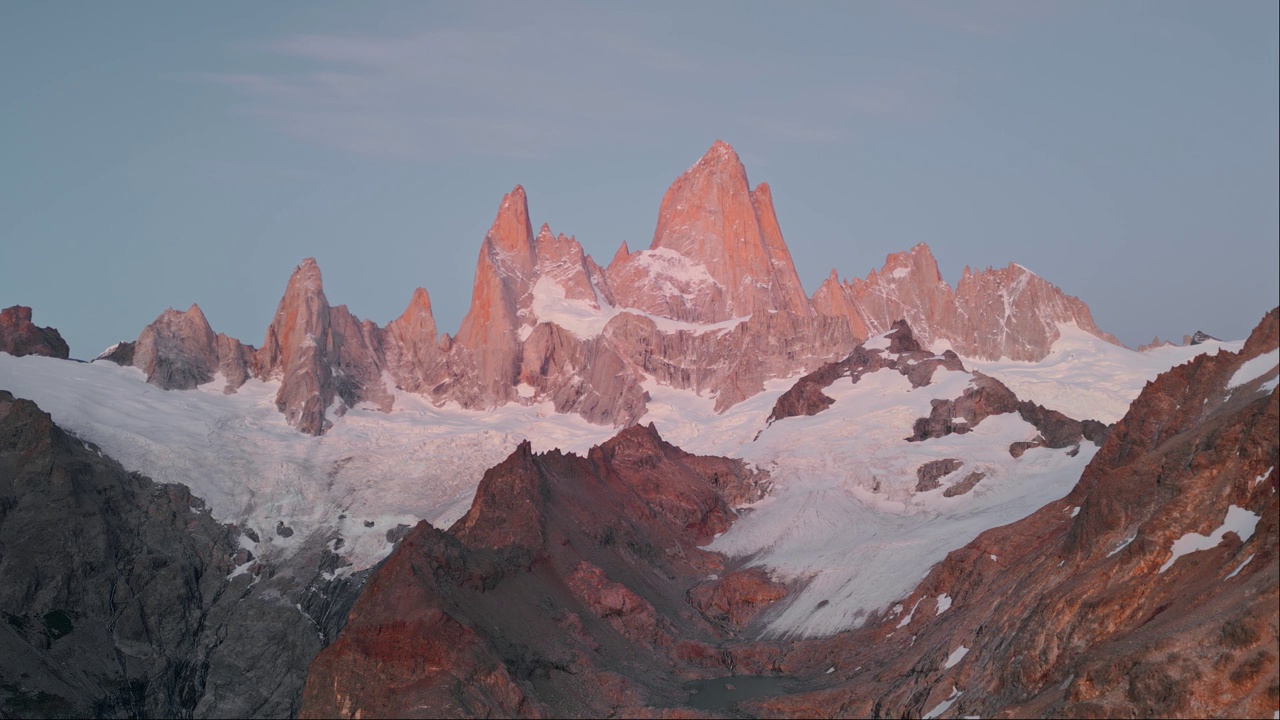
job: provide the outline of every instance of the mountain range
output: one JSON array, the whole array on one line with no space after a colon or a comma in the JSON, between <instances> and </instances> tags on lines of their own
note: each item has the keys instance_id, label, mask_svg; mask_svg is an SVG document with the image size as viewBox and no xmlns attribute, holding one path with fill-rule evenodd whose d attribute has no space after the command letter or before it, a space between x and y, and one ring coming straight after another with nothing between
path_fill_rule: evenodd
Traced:
<instances>
[{"instance_id":1,"label":"mountain range","mask_svg":"<svg viewBox=\"0 0 1280 720\"><path fill-rule=\"evenodd\" d=\"M134 364L162 389L190 389L219 375L232 393L250 377L281 381L276 403L292 426L318 436L346 409L366 401L389 410L394 389L402 389L470 409L551 401L557 412L580 414L590 422L622 427L637 422L646 412L645 379L714 396L721 411L763 390L765 381L804 372L840 357L860 341L888 330L895 320L906 319L926 344L944 340L964 356L1036 361L1046 356L1064 322L1111 342L1119 342L1097 328L1086 305L1020 265L964 273L954 290L944 282L926 244L888 257L882 271L842 284L834 271L810 299L805 293L780 230L767 183L751 189L742 162L730 146L719 141L664 194L651 247L632 253L624 242L606 268L597 264L574 238L555 234L544 224L535 236L523 187L506 194L480 248L470 308L455 336L439 336L426 289L416 289L404 313L384 327L356 318L343 305L330 306L317 264L309 258L294 270L260 349L214 332L196 305L182 313L169 308L131 343L115 346L105 357Z\"/></svg>"},{"instance_id":2,"label":"mountain range","mask_svg":"<svg viewBox=\"0 0 1280 720\"><path fill-rule=\"evenodd\" d=\"M25 306L0 311L0 690L0 715L18 717L458 717L672 717L1269 716L1280 709L1280 475L1280 309L1266 313L1248 340L1224 342L1204 333L1131 351L1096 326L1085 303L1018 264L965 272L951 288L926 244L889 256L881 270L843 282L836 270L808 297L785 244L767 184L752 187L733 148L718 141L665 192L651 245L599 265L574 238L534 229L523 187L506 194L481 244L470 307L456 334L439 334L426 289L414 289L406 311L383 327L328 302L317 263L306 259L292 272L260 347L214 331L199 307L171 310L89 363L73 361L56 329L38 327Z\"/></svg>"}]
</instances>

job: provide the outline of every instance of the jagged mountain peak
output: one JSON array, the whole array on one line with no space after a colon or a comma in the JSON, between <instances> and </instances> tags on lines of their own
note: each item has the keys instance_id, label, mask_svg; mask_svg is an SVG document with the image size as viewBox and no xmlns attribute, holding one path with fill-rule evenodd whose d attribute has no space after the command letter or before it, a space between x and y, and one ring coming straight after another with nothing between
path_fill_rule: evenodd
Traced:
<instances>
[{"instance_id":1,"label":"jagged mountain peak","mask_svg":"<svg viewBox=\"0 0 1280 720\"><path fill-rule=\"evenodd\" d=\"M762 183L752 192L741 160L729 145L719 141L693 166L675 180L664 195L652 243L647 251L626 255L618 252L606 273L620 304L660 316L694 323L713 323L749 316L758 310L785 311L808 317L812 312L778 225L769 187Z\"/></svg>"},{"instance_id":2,"label":"jagged mountain peak","mask_svg":"<svg viewBox=\"0 0 1280 720\"><path fill-rule=\"evenodd\" d=\"M534 236L530 220L526 193L522 186L516 185L511 192L504 195L493 223L486 236L486 240L502 253L516 257L515 263L525 266L519 258L526 258L532 262Z\"/></svg>"}]
</instances>

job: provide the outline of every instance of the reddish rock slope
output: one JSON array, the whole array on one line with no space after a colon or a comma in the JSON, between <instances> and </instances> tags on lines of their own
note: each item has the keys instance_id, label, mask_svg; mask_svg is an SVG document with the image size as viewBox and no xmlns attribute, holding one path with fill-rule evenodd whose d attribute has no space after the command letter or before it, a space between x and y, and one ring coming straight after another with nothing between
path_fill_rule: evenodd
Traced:
<instances>
[{"instance_id":1,"label":"reddish rock slope","mask_svg":"<svg viewBox=\"0 0 1280 720\"><path fill-rule=\"evenodd\" d=\"M304 696L302 717L447 716L602 716L635 713L640 706L673 703L684 697L670 667L695 641L714 642L724 634L723 622L738 623L783 593L755 574L736 578L728 589L697 591L705 617L685 600L698 579L721 569L722 558L697 548L732 522L731 504L757 497L759 480L735 460L692 456L662 441L652 427L634 426L583 457L556 452L534 455L527 443L485 475L471 510L446 533L421 523L371 578L339 639L314 661Z\"/></svg>"},{"instance_id":2,"label":"reddish rock slope","mask_svg":"<svg viewBox=\"0 0 1280 720\"><path fill-rule=\"evenodd\" d=\"M1232 389L1227 382L1245 361L1278 347L1280 314L1272 310L1238 354L1203 355L1164 374L1144 389L1067 497L1014 524L988 531L947 557L902 604L865 629L822 640L796 643L779 666L812 679L809 691L756 703L747 709L754 714L799 717L871 716L1092 717L1266 717L1280 707L1280 675L1277 671L1280 594L1278 466L1280 462L1280 390L1260 391L1275 369ZM1199 551L1180 554L1199 535Z\"/></svg>"}]
</instances>

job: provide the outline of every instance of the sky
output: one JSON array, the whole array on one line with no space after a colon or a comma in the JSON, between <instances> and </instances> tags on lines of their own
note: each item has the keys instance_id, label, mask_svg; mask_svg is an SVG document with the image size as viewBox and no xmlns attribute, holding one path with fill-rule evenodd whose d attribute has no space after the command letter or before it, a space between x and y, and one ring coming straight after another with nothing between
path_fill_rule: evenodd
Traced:
<instances>
[{"instance_id":1,"label":"sky","mask_svg":"<svg viewBox=\"0 0 1280 720\"><path fill-rule=\"evenodd\" d=\"M37 324L59 328L77 358L91 358L117 340L132 339L163 310L199 303L214 329L259 346L292 269L305 257L317 258L330 302L383 325L403 312L416 286L429 290L441 332L455 332L468 306L478 250L504 193L519 183L527 189L533 222L573 236L603 265L625 240L633 250L649 246L665 188L720 138L735 146L753 183L770 183L781 227L808 293L834 269L845 279L879 268L887 255L927 241L953 286L964 269L1020 263L1089 303L1098 325L1131 345L1203 331L1224 339L1241 339L1280 298L1280 117L1276 2L1038 2L1008 1L856 3L297 3L57 3L8 0L0 5L0 306L30 305Z\"/></svg>"}]
</instances>

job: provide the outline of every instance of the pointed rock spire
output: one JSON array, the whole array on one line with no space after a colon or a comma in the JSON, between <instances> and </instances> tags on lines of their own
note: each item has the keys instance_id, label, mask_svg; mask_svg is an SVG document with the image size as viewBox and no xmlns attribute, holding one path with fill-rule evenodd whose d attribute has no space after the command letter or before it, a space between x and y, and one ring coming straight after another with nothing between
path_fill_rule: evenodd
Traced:
<instances>
[{"instance_id":1,"label":"pointed rock spire","mask_svg":"<svg viewBox=\"0 0 1280 720\"><path fill-rule=\"evenodd\" d=\"M267 330L262 348L259 352L260 375L268 379L280 378L287 373L287 369L304 349L318 344L323 345L327 338L329 315L329 305L324 292L320 270L314 258L306 258L292 273L274 317Z\"/></svg>"},{"instance_id":2,"label":"pointed rock spire","mask_svg":"<svg viewBox=\"0 0 1280 720\"><path fill-rule=\"evenodd\" d=\"M532 226L530 221L526 193L522 186L516 185L512 191L505 195L492 225L485 239L498 251L506 256L509 263L526 273L531 270L535 260Z\"/></svg>"},{"instance_id":3,"label":"pointed rock spire","mask_svg":"<svg viewBox=\"0 0 1280 720\"><path fill-rule=\"evenodd\" d=\"M840 283L837 272L833 268L831 273L814 294L811 305L817 315L844 319L849 328L851 337L859 342L866 339L870 334L861 315L851 299L845 286Z\"/></svg>"},{"instance_id":4,"label":"pointed rock spire","mask_svg":"<svg viewBox=\"0 0 1280 720\"><path fill-rule=\"evenodd\" d=\"M281 384L276 397L277 408L285 413L287 422L306 434L319 435L328 427L325 412L335 397L332 373L325 351L329 341L330 308L324 293L320 271L314 259L306 258L292 273L257 357L258 374L265 379L281 379Z\"/></svg>"},{"instance_id":5,"label":"pointed rock spire","mask_svg":"<svg viewBox=\"0 0 1280 720\"><path fill-rule=\"evenodd\" d=\"M812 312L777 222L768 185L762 185L752 192L740 159L728 144L717 140L702 158L671 185L663 199L651 249L629 256L616 256L607 273L619 303L666 317L700 323L712 323L747 316L759 310L786 311L808 317Z\"/></svg>"},{"instance_id":6,"label":"pointed rock spire","mask_svg":"<svg viewBox=\"0 0 1280 720\"><path fill-rule=\"evenodd\" d=\"M469 352L471 364L469 387L458 400L465 406L494 406L514 397L515 378L518 371L519 329L523 320L521 310L526 310L538 263L525 192L518 184L502 201L495 220L482 245L477 264L470 307L455 338L457 344Z\"/></svg>"},{"instance_id":7,"label":"pointed rock spire","mask_svg":"<svg viewBox=\"0 0 1280 720\"><path fill-rule=\"evenodd\" d=\"M611 268L625 261L627 257L631 254L627 243L624 239L615 253L608 267Z\"/></svg>"},{"instance_id":8,"label":"pointed rock spire","mask_svg":"<svg viewBox=\"0 0 1280 720\"><path fill-rule=\"evenodd\" d=\"M869 335L887 332L896 320L905 319L911 326L922 345L927 346L936 339L945 336L953 312L954 298L951 288L942 280L935 258L927 244L919 243L909 251L889 254L881 271L871 271L865 279L853 279L847 287L850 300L862 318Z\"/></svg>"},{"instance_id":9,"label":"pointed rock spire","mask_svg":"<svg viewBox=\"0 0 1280 720\"><path fill-rule=\"evenodd\" d=\"M402 315L389 323L383 331L381 344L387 369L400 388L413 392L426 392L447 378L446 355L442 352L428 292L422 288L416 288L408 306Z\"/></svg>"}]
</instances>

